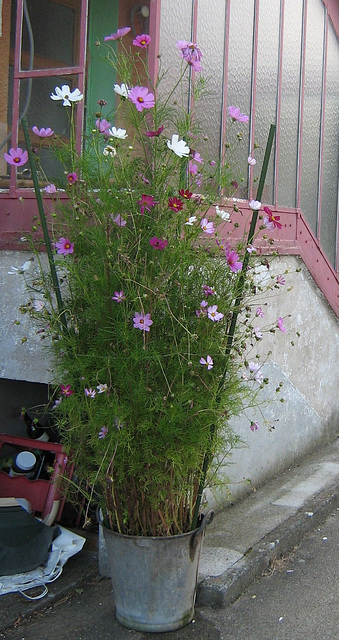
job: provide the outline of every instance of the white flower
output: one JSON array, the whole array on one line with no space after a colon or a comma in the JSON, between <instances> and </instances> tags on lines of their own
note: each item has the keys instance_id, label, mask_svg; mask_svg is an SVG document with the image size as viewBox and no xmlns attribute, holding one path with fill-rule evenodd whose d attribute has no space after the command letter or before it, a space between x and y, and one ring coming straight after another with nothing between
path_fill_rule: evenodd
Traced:
<instances>
[{"instance_id":1,"label":"white flower","mask_svg":"<svg viewBox=\"0 0 339 640\"><path fill-rule=\"evenodd\" d=\"M103 393L107 391L107 384L103 384L101 383L97 385L98 394L99 394Z\"/></svg>"},{"instance_id":2,"label":"white flower","mask_svg":"<svg viewBox=\"0 0 339 640\"><path fill-rule=\"evenodd\" d=\"M29 261L25 261L23 265L20 267L18 268L11 266L12 271L8 271L8 274L13 275L17 273L22 274L27 271L30 267L31 263L31 260L27 260Z\"/></svg>"},{"instance_id":3,"label":"white flower","mask_svg":"<svg viewBox=\"0 0 339 640\"><path fill-rule=\"evenodd\" d=\"M113 146L109 145L108 145L104 148L103 153L104 156L109 156L114 157L116 154L117 153L115 148Z\"/></svg>"},{"instance_id":4,"label":"white flower","mask_svg":"<svg viewBox=\"0 0 339 640\"><path fill-rule=\"evenodd\" d=\"M123 97L126 98L128 97L129 90L126 84L122 83L121 85L115 84L114 87L114 92Z\"/></svg>"},{"instance_id":5,"label":"white flower","mask_svg":"<svg viewBox=\"0 0 339 640\"><path fill-rule=\"evenodd\" d=\"M128 134L127 134L125 129L118 128L118 130L115 126L108 130L110 131L107 133L113 137L115 137L120 139L124 139L128 137Z\"/></svg>"},{"instance_id":6,"label":"white flower","mask_svg":"<svg viewBox=\"0 0 339 640\"><path fill-rule=\"evenodd\" d=\"M83 94L81 94L79 89L77 88L72 91L68 85L62 85L62 87L55 87L55 91L56 95L51 93L50 98L54 100L63 100L63 106L71 106L71 102L77 102L83 100Z\"/></svg>"},{"instance_id":7,"label":"white flower","mask_svg":"<svg viewBox=\"0 0 339 640\"><path fill-rule=\"evenodd\" d=\"M168 139L167 144L168 148L172 150L177 156L182 157L187 157L189 154L189 148L184 140L179 140L179 135L177 134L173 134L170 142Z\"/></svg>"},{"instance_id":8,"label":"white flower","mask_svg":"<svg viewBox=\"0 0 339 640\"><path fill-rule=\"evenodd\" d=\"M216 215L226 222L230 222L230 213L221 209L220 209L218 205L216 205Z\"/></svg>"},{"instance_id":9,"label":"white flower","mask_svg":"<svg viewBox=\"0 0 339 640\"><path fill-rule=\"evenodd\" d=\"M256 159L251 156L249 156L248 159L248 164L251 166L255 166L256 164Z\"/></svg>"},{"instance_id":10,"label":"white flower","mask_svg":"<svg viewBox=\"0 0 339 640\"><path fill-rule=\"evenodd\" d=\"M255 200L251 200L249 203L249 207L253 210L259 210L261 207L261 202Z\"/></svg>"},{"instance_id":11,"label":"white flower","mask_svg":"<svg viewBox=\"0 0 339 640\"><path fill-rule=\"evenodd\" d=\"M35 300L32 304L32 305L36 312L42 311L45 306L45 302L42 300Z\"/></svg>"},{"instance_id":12,"label":"white flower","mask_svg":"<svg viewBox=\"0 0 339 640\"><path fill-rule=\"evenodd\" d=\"M186 220L185 225L192 226L196 222L197 218L196 216L192 216L187 219Z\"/></svg>"}]
</instances>

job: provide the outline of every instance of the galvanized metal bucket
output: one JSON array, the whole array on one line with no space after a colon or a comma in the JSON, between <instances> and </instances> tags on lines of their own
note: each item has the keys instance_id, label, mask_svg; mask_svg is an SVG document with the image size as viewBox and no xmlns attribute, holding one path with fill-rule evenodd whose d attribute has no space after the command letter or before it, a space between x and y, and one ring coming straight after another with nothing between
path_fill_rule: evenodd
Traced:
<instances>
[{"instance_id":1,"label":"galvanized metal bucket","mask_svg":"<svg viewBox=\"0 0 339 640\"><path fill-rule=\"evenodd\" d=\"M200 555L206 525L214 519L212 510L203 517L200 527L189 533L167 537L149 537L120 535L103 526L114 596L117 620L126 628L147 632L163 632L178 629L191 622L193 617Z\"/></svg>"}]
</instances>

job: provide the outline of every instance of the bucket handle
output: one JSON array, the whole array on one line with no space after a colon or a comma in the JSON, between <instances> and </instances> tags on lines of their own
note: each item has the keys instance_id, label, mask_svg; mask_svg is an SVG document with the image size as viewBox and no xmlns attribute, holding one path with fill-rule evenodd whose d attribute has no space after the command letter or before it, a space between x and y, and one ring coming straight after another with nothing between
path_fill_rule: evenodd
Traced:
<instances>
[{"instance_id":1,"label":"bucket handle","mask_svg":"<svg viewBox=\"0 0 339 640\"><path fill-rule=\"evenodd\" d=\"M199 528L197 528L193 534L192 538L190 540L190 545L192 549L195 549L198 543L199 539L199 538L203 533L207 525L211 523L214 517L214 512L213 510L209 510L205 515L203 515Z\"/></svg>"}]
</instances>

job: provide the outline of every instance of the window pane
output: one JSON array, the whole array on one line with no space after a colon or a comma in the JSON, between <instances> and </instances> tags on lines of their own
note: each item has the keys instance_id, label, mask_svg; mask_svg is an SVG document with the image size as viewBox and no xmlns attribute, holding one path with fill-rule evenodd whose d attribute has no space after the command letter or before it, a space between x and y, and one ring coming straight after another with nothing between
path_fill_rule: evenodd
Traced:
<instances>
[{"instance_id":1,"label":"window pane","mask_svg":"<svg viewBox=\"0 0 339 640\"><path fill-rule=\"evenodd\" d=\"M218 160L219 156L221 116L222 108L223 74L223 69L225 26L225 13L226 3L222 3L218 0L200 0L199 4L197 38L197 44L201 48L203 55L202 61L203 73L208 80L206 97L202 99L198 108L198 115L202 130L208 138L208 145L209 157Z\"/></svg>"},{"instance_id":2,"label":"window pane","mask_svg":"<svg viewBox=\"0 0 339 640\"><path fill-rule=\"evenodd\" d=\"M80 16L80 0L70 0L70 2L49 0L27 0L28 20L24 13L23 24L21 66L23 70L28 68L30 52L34 46L34 69L70 66L75 66L78 62L79 37L78 28ZM13 11L12 29L14 42L15 11Z\"/></svg>"},{"instance_id":3,"label":"window pane","mask_svg":"<svg viewBox=\"0 0 339 640\"><path fill-rule=\"evenodd\" d=\"M192 15L192 3L188 0L185 2L174 2L171 0L162 0L161 5L160 47L160 71L166 72L161 84L160 92L162 96L172 89L172 88L179 78L181 65L182 61L177 48L176 44L178 40L185 40L189 41L191 37ZM180 100L181 92L179 88L175 94L175 98ZM187 101L183 107L187 108Z\"/></svg>"},{"instance_id":4,"label":"window pane","mask_svg":"<svg viewBox=\"0 0 339 640\"><path fill-rule=\"evenodd\" d=\"M325 108L324 139L323 170L322 195L321 210L321 241L327 254L333 265L335 261L336 241L338 177L339 107L338 101L339 89L339 44L331 24L329 22L327 65Z\"/></svg>"},{"instance_id":5,"label":"window pane","mask_svg":"<svg viewBox=\"0 0 339 640\"><path fill-rule=\"evenodd\" d=\"M283 57L282 68L281 103L280 142L278 199L279 206L296 207L296 202L297 143L298 137L298 120L300 73L301 36L302 24L302 1L285 0Z\"/></svg>"},{"instance_id":6,"label":"window pane","mask_svg":"<svg viewBox=\"0 0 339 640\"><path fill-rule=\"evenodd\" d=\"M304 105L302 131L301 184L300 205L303 212L314 233L317 233L318 185L319 161L319 150L321 115L322 76L323 62L324 8L321 0L317 0L308 5L305 62Z\"/></svg>"}]
</instances>

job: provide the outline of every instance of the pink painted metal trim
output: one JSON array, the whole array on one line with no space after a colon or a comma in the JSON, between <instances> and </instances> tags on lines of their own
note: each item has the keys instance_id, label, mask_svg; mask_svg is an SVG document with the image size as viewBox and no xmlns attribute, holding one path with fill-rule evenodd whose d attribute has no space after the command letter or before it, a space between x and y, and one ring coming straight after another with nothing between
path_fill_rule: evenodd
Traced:
<instances>
[{"instance_id":1,"label":"pink painted metal trim","mask_svg":"<svg viewBox=\"0 0 339 640\"><path fill-rule=\"evenodd\" d=\"M320 128L321 132L320 141L319 166L318 199L317 224L317 236L319 240L321 237L321 216L323 175L323 164L324 142L325 107L326 105L326 80L327 64L328 42L328 23L329 23L327 10L326 9L325 22L325 28L323 54L323 77L321 103L321 123Z\"/></svg>"},{"instance_id":2,"label":"pink painted metal trim","mask_svg":"<svg viewBox=\"0 0 339 640\"><path fill-rule=\"evenodd\" d=\"M159 68L159 61L158 56L160 52L160 30L161 8L161 0L150 0L150 14L149 29L151 38L151 42L149 46L149 71L153 86L156 82Z\"/></svg>"},{"instance_id":3,"label":"pink painted metal trim","mask_svg":"<svg viewBox=\"0 0 339 640\"><path fill-rule=\"evenodd\" d=\"M255 138L255 118L256 96L257 65L258 49L259 14L260 9L259 0L255 0L254 11L254 37L253 42L252 63L251 86L251 98L250 113L251 117L250 124L250 137L249 141L250 145L249 151L249 155L251 154L254 148ZM253 198L253 168L249 166L248 168L249 184L249 198Z\"/></svg>"},{"instance_id":4,"label":"pink painted metal trim","mask_svg":"<svg viewBox=\"0 0 339 640\"><path fill-rule=\"evenodd\" d=\"M48 76L54 76L77 75L83 73L83 66L78 66L74 67L63 67L55 68L57 67L43 69L25 70L18 71L14 74L15 79L20 79L41 77Z\"/></svg>"},{"instance_id":5,"label":"pink painted metal trim","mask_svg":"<svg viewBox=\"0 0 339 640\"><path fill-rule=\"evenodd\" d=\"M280 140L281 105L282 74L283 50L284 28L284 22L285 4L284 0L281 0L280 11L279 43L278 77L277 96L276 119L276 137L274 165L274 203L276 208L278 204L279 171L279 162Z\"/></svg>"},{"instance_id":6,"label":"pink painted metal trim","mask_svg":"<svg viewBox=\"0 0 339 640\"><path fill-rule=\"evenodd\" d=\"M86 55L87 49L87 35L89 0L81 0L80 32L79 35L79 65L82 71L79 71L78 86L80 92L84 94L85 90ZM76 144L77 152L81 154L82 148L82 140L84 125L84 100L78 103L77 113L76 130Z\"/></svg>"},{"instance_id":7,"label":"pink painted metal trim","mask_svg":"<svg viewBox=\"0 0 339 640\"><path fill-rule=\"evenodd\" d=\"M322 1L326 8L328 12L329 17L332 23L333 27L336 32L337 36L339 36L339 5L338 0L322 0Z\"/></svg>"},{"instance_id":8,"label":"pink painted metal trim","mask_svg":"<svg viewBox=\"0 0 339 640\"><path fill-rule=\"evenodd\" d=\"M302 65L300 77L301 87L299 107L298 139L297 158L297 182L296 205L299 209L300 205L301 185L302 163L302 153L303 131L304 100L305 84L306 45L307 23L307 18L308 0L305 0L303 5L302 26L303 33L302 48Z\"/></svg>"},{"instance_id":9,"label":"pink painted metal trim","mask_svg":"<svg viewBox=\"0 0 339 640\"><path fill-rule=\"evenodd\" d=\"M222 105L220 147L220 159L224 165L223 151L226 140L227 105L228 64L229 56L229 41L230 19L230 0L226 0L225 15L225 23L224 46L224 63L223 84Z\"/></svg>"}]
</instances>

